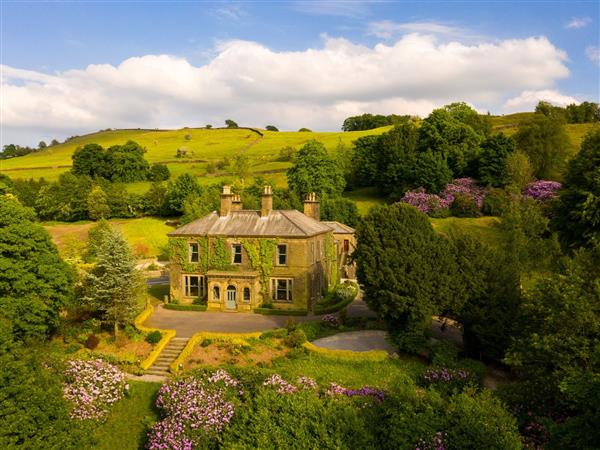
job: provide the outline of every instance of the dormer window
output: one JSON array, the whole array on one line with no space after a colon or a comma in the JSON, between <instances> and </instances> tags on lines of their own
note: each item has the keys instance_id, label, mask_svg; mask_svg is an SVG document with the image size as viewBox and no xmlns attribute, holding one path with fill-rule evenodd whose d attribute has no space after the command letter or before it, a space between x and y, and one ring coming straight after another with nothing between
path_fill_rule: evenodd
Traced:
<instances>
[{"instance_id":1,"label":"dormer window","mask_svg":"<svg viewBox=\"0 0 600 450\"><path fill-rule=\"evenodd\" d=\"M242 245L240 244L233 244L232 247L232 263L237 265L242 264Z\"/></svg>"},{"instance_id":2,"label":"dormer window","mask_svg":"<svg viewBox=\"0 0 600 450\"><path fill-rule=\"evenodd\" d=\"M277 247L277 265L282 266L286 266L287 264L287 244L278 244Z\"/></svg>"},{"instance_id":3,"label":"dormer window","mask_svg":"<svg viewBox=\"0 0 600 450\"><path fill-rule=\"evenodd\" d=\"M199 262L199 247L198 243L190 243L189 246L189 262L195 263Z\"/></svg>"}]
</instances>

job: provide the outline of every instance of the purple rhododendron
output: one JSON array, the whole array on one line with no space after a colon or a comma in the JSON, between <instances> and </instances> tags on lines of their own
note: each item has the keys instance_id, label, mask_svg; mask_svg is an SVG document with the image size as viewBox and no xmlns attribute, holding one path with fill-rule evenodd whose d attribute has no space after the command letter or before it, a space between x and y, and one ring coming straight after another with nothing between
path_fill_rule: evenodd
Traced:
<instances>
[{"instance_id":1,"label":"purple rhododendron","mask_svg":"<svg viewBox=\"0 0 600 450\"><path fill-rule=\"evenodd\" d=\"M562 186L560 182L545 180L538 180L533 182L526 185L523 191L523 194L525 197L540 201L545 201L554 198L558 195L558 192Z\"/></svg>"},{"instance_id":2,"label":"purple rhododendron","mask_svg":"<svg viewBox=\"0 0 600 450\"><path fill-rule=\"evenodd\" d=\"M129 388L124 373L117 368L99 359L93 360L72 360L67 362L67 366L64 373L66 380L63 390L64 397L74 405L70 416L77 420L100 419L107 414L109 406L121 399Z\"/></svg>"},{"instance_id":3,"label":"purple rhododendron","mask_svg":"<svg viewBox=\"0 0 600 450\"><path fill-rule=\"evenodd\" d=\"M420 188L406 192L400 201L411 205L415 207L420 211L426 214L449 208L454 201L456 195L460 194L471 198L481 210L485 197L485 189L476 185L476 181L471 178L459 178L448 184L440 194L434 194L428 193L422 188Z\"/></svg>"}]
</instances>

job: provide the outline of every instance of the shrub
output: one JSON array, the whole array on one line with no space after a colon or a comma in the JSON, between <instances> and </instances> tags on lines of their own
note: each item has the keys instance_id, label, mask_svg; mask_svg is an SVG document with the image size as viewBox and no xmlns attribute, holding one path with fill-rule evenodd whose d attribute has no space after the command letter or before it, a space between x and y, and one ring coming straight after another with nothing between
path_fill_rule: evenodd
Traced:
<instances>
[{"instance_id":1,"label":"shrub","mask_svg":"<svg viewBox=\"0 0 600 450\"><path fill-rule=\"evenodd\" d=\"M432 365L437 366L442 366L453 367L456 365L458 358L458 350L455 345L444 341L437 341L432 347L431 352L429 358Z\"/></svg>"},{"instance_id":2,"label":"shrub","mask_svg":"<svg viewBox=\"0 0 600 450\"><path fill-rule=\"evenodd\" d=\"M70 416L77 420L100 419L106 415L110 406L122 398L129 387L125 378L125 374L115 367L99 359L87 361L81 360L68 360L65 375L66 383L64 389L64 397L74 405Z\"/></svg>"},{"instance_id":3,"label":"shrub","mask_svg":"<svg viewBox=\"0 0 600 450\"><path fill-rule=\"evenodd\" d=\"M311 132L311 130L307 128L303 127L298 130L300 132Z\"/></svg>"},{"instance_id":4,"label":"shrub","mask_svg":"<svg viewBox=\"0 0 600 450\"><path fill-rule=\"evenodd\" d=\"M100 342L100 341L99 337L94 334L90 334L87 338L85 342L84 346L89 349L92 350L96 349Z\"/></svg>"},{"instance_id":5,"label":"shrub","mask_svg":"<svg viewBox=\"0 0 600 450\"><path fill-rule=\"evenodd\" d=\"M147 342L151 344L155 344L159 342L162 338L162 334L159 330L154 330L147 334L145 339L146 341Z\"/></svg>"},{"instance_id":6,"label":"shrub","mask_svg":"<svg viewBox=\"0 0 600 450\"><path fill-rule=\"evenodd\" d=\"M460 217L476 217L480 215L480 209L475 200L471 197L464 194L454 194L454 200L450 208L450 211L453 216Z\"/></svg>"},{"instance_id":7,"label":"shrub","mask_svg":"<svg viewBox=\"0 0 600 450\"><path fill-rule=\"evenodd\" d=\"M165 164L156 163L151 166L150 173L149 177L151 181L159 182L168 180L170 177L170 172L168 168Z\"/></svg>"},{"instance_id":8,"label":"shrub","mask_svg":"<svg viewBox=\"0 0 600 450\"><path fill-rule=\"evenodd\" d=\"M288 333L287 329L282 328L282 329L271 330L263 332L260 336L259 339L264 340L272 338L277 338L281 339L285 338L288 334Z\"/></svg>"},{"instance_id":9,"label":"shrub","mask_svg":"<svg viewBox=\"0 0 600 450\"><path fill-rule=\"evenodd\" d=\"M561 183L554 181L542 180L538 180L533 182L526 185L523 191L523 194L525 197L532 198L539 201L545 201L550 200L558 196L558 192L562 187Z\"/></svg>"},{"instance_id":10,"label":"shrub","mask_svg":"<svg viewBox=\"0 0 600 450\"><path fill-rule=\"evenodd\" d=\"M284 338L284 342L286 346L292 348L296 348L301 347L303 343L307 341L306 335L301 329L296 329L291 332Z\"/></svg>"},{"instance_id":11,"label":"shrub","mask_svg":"<svg viewBox=\"0 0 600 450\"><path fill-rule=\"evenodd\" d=\"M201 341L200 346L204 348L205 348L211 345L213 341L211 340L213 339L205 338Z\"/></svg>"},{"instance_id":12,"label":"shrub","mask_svg":"<svg viewBox=\"0 0 600 450\"><path fill-rule=\"evenodd\" d=\"M328 314L324 316L323 315L322 322L328 326L328 327L337 329L340 325L340 323L337 317L333 314Z\"/></svg>"},{"instance_id":13,"label":"shrub","mask_svg":"<svg viewBox=\"0 0 600 450\"><path fill-rule=\"evenodd\" d=\"M509 204L510 200L509 196L505 190L495 188L491 188L487 190L482 209L484 215L501 216L506 210Z\"/></svg>"}]
</instances>

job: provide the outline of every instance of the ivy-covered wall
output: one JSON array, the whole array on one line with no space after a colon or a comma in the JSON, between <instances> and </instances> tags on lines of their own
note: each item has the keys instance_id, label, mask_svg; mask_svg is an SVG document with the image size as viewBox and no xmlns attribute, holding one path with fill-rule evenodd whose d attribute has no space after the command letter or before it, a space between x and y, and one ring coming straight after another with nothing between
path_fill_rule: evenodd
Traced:
<instances>
[{"instance_id":1,"label":"ivy-covered wall","mask_svg":"<svg viewBox=\"0 0 600 450\"><path fill-rule=\"evenodd\" d=\"M338 274L337 251L336 242L331 234L327 234L325 240L325 256L326 266L328 271L327 275L328 283L328 290L333 290L338 282L339 272Z\"/></svg>"},{"instance_id":2,"label":"ivy-covered wall","mask_svg":"<svg viewBox=\"0 0 600 450\"><path fill-rule=\"evenodd\" d=\"M212 238L209 240L206 236L202 236L191 239L185 238L169 238L169 255L171 262L180 266L182 272L196 272L205 273L209 270L213 269L220 270L229 270L232 268L231 261L231 253L226 241L224 238ZM189 261L189 243L198 243L199 249L199 261L195 263Z\"/></svg>"},{"instance_id":3,"label":"ivy-covered wall","mask_svg":"<svg viewBox=\"0 0 600 450\"><path fill-rule=\"evenodd\" d=\"M260 277L261 293L263 302L268 300L269 288L269 278L274 266L274 253L277 243L276 239L242 239L241 242L248 256L252 269L258 272Z\"/></svg>"}]
</instances>

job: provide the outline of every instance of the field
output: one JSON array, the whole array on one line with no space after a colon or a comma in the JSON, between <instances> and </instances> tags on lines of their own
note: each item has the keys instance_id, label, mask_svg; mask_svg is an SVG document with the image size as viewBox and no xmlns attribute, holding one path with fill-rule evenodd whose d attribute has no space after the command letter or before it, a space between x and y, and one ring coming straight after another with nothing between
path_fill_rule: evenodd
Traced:
<instances>
[{"instance_id":1,"label":"field","mask_svg":"<svg viewBox=\"0 0 600 450\"><path fill-rule=\"evenodd\" d=\"M201 182L210 183L225 180L228 176L228 169L214 175L207 174L207 164L227 158L231 159L242 153L249 157L252 172L273 172L277 175L289 167L290 163L277 161L280 149L289 146L298 148L308 141L313 139L322 142L330 152L334 153L339 145L351 146L353 141L362 136L373 134L381 134L391 127L383 127L378 129L354 132L273 132L261 130L263 136L248 129L192 129L168 130L112 130L93 133L72 139L67 142L27 156L0 161L0 171L13 178L44 178L50 181L56 180L60 174L68 170L72 162L71 156L75 149L89 143L97 143L106 148L118 144L122 144L129 140L134 140L147 149L146 158L150 163L165 162L174 177L187 172L199 177ZM145 192L150 183L136 183L130 186L130 192ZM177 149L186 149L187 158L176 159ZM276 183L285 182L285 178L275 177Z\"/></svg>"},{"instance_id":2,"label":"field","mask_svg":"<svg viewBox=\"0 0 600 450\"><path fill-rule=\"evenodd\" d=\"M146 258L157 257L163 253L167 243L167 233L174 229L166 224L164 219L149 217L144 218L126 219L116 219L108 221L112 225L120 229L137 256ZM87 236L89 229L96 223L88 221L83 222L68 223L58 222L48 222L42 224L50 234L54 243L55 243L63 255L68 254L72 246L79 245L87 240Z\"/></svg>"}]
</instances>

